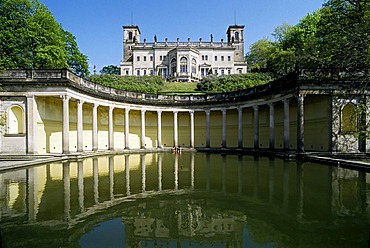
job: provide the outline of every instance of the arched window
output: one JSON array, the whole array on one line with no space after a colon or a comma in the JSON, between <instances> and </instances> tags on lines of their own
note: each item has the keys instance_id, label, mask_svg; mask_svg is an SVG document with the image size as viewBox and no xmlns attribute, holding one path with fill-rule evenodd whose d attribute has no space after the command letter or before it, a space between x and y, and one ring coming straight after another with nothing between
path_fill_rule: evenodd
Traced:
<instances>
[{"instance_id":1,"label":"arched window","mask_svg":"<svg viewBox=\"0 0 370 248\"><path fill-rule=\"evenodd\" d=\"M21 107L17 106L14 106L10 108L8 114L8 134L23 134L24 132L24 117L23 110Z\"/></svg>"},{"instance_id":2,"label":"arched window","mask_svg":"<svg viewBox=\"0 0 370 248\"><path fill-rule=\"evenodd\" d=\"M129 40L132 40L133 38L133 33L131 32L129 32L128 35Z\"/></svg>"},{"instance_id":3,"label":"arched window","mask_svg":"<svg viewBox=\"0 0 370 248\"><path fill-rule=\"evenodd\" d=\"M347 103L342 109L341 114L341 132L346 133L356 132L357 130L357 119L356 108L355 104L351 103Z\"/></svg>"},{"instance_id":4,"label":"arched window","mask_svg":"<svg viewBox=\"0 0 370 248\"><path fill-rule=\"evenodd\" d=\"M188 69L187 62L187 58L183 57L180 59L180 72L183 73L187 73Z\"/></svg>"},{"instance_id":5,"label":"arched window","mask_svg":"<svg viewBox=\"0 0 370 248\"><path fill-rule=\"evenodd\" d=\"M171 63L171 74L174 75L175 75L176 71L177 63L176 64L176 59L174 58L172 59L170 65Z\"/></svg>"},{"instance_id":6,"label":"arched window","mask_svg":"<svg viewBox=\"0 0 370 248\"><path fill-rule=\"evenodd\" d=\"M239 38L239 32L235 32L235 40L237 40L238 42Z\"/></svg>"},{"instance_id":7,"label":"arched window","mask_svg":"<svg viewBox=\"0 0 370 248\"><path fill-rule=\"evenodd\" d=\"M197 66L197 63L195 59L193 57L192 62L192 73L196 74L197 72L197 68L196 70Z\"/></svg>"}]
</instances>

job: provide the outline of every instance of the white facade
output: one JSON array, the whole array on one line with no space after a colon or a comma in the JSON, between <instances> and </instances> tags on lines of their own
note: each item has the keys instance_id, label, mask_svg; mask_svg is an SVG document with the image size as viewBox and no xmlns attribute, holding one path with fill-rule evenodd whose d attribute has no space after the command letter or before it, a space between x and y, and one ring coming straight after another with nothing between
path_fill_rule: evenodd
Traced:
<instances>
[{"instance_id":1,"label":"white facade","mask_svg":"<svg viewBox=\"0 0 370 248\"><path fill-rule=\"evenodd\" d=\"M143 42L140 41L140 31L138 26L123 26L124 35L123 36L123 60L120 65L121 69L121 75L133 75L137 76L152 75L158 75L167 80L180 81L197 81L210 74L222 75L247 73L247 65L244 59L244 41L243 36L244 30L244 26L234 25L228 27L227 34L227 43L223 39L219 42L214 42L212 37L210 42L203 42L201 38L198 42L191 42L189 38L187 42L180 42L179 39L175 42L168 42L167 38L162 42L158 42L156 36L153 43L147 43L145 38Z\"/></svg>"}]
</instances>

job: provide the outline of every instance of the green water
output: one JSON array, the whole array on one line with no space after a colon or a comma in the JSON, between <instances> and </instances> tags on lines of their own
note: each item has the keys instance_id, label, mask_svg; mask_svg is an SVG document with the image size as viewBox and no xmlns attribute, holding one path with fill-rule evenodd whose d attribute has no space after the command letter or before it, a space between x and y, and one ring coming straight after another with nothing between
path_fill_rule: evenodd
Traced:
<instances>
[{"instance_id":1,"label":"green water","mask_svg":"<svg viewBox=\"0 0 370 248\"><path fill-rule=\"evenodd\" d=\"M368 247L370 215L370 175L362 172L316 164L246 156L193 153L183 153L179 155L165 153L143 155L137 154L90 158L83 160L51 164L0 173L0 230L2 247Z\"/></svg>"}]
</instances>

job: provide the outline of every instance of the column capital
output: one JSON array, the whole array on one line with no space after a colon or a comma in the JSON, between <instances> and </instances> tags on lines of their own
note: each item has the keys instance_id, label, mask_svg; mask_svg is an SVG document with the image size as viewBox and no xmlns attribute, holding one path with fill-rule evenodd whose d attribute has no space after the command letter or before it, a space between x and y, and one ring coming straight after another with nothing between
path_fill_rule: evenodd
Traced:
<instances>
[{"instance_id":1,"label":"column capital","mask_svg":"<svg viewBox=\"0 0 370 248\"><path fill-rule=\"evenodd\" d=\"M253 107L254 111L258 111L259 107L258 105L254 105Z\"/></svg>"},{"instance_id":2,"label":"column capital","mask_svg":"<svg viewBox=\"0 0 370 248\"><path fill-rule=\"evenodd\" d=\"M80 105L84 104L86 102L84 100L78 99L77 98L77 103Z\"/></svg>"},{"instance_id":3,"label":"column capital","mask_svg":"<svg viewBox=\"0 0 370 248\"><path fill-rule=\"evenodd\" d=\"M289 104L291 99L287 98L285 99L284 99L281 101L285 104Z\"/></svg>"},{"instance_id":4,"label":"column capital","mask_svg":"<svg viewBox=\"0 0 370 248\"><path fill-rule=\"evenodd\" d=\"M209 117L211 110L205 110L206 115L208 115Z\"/></svg>"},{"instance_id":5,"label":"column capital","mask_svg":"<svg viewBox=\"0 0 370 248\"><path fill-rule=\"evenodd\" d=\"M237 110L239 113L243 111L244 107L240 106L239 107L238 105Z\"/></svg>"},{"instance_id":6,"label":"column capital","mask_svg":"<svg viewBox=\"0 0 370 248\"><path fill-rule=\"evenodd\" d=\"M93 104L93 108L98 108L99 106L99 104L97 103L91 103Z\"/></svg>"},{"instance_id":7,"label":"column capital","mask_svg":"<svg viewBox=\"0 0 370 248\"><path fill-rule=\"evenodd\" d=\"M192 110L190 111L189 112L190 115L194 115L194 111Z\"/></svg>"},{"instance_id":8,"label":"column capital","mask_svg":"<svg viewBox=\"0 0 370 248\"><path fill-rule=\"evenodd\" d=\"M274 102L269 102L268 105L270 108L274 107L276 103Z\"/></svg>"},{"instance_id":9,"label":"column capital","mask_svg":"<svg viewBox=\"0 0 370 248\"><path fill-rule=\"evenodd\" d=\"M113 106L109 106L109 111L113 111L115 107Z\"/></svg>"},{"instance_id":10,"label":"column capital","mask_svg":"<svg viewBox=\"0 0 370 248\"><path fill-rule=\"evenodd\" d=\"M64 101L68 101L72 98L70 96L66 95L61 95L60 98Z\"/></svg>"},{"instance_id":11,"label":"column capital","mask_svg":"<svg viewBox=\"0 0 370 248\"><path fill-rule=\"evenodd\" d=\"M140 110L142 115L146 113L146 110L144 109L142 109Z\"/></svg>"},{"instance_id":12,"label":"column capital","mask_svg":"<svg viewBox=\"0 0 370 248\"><path fill-rule=\"evenodd\" d=\"M222 114L224 114L228 111L227 110L226 108L222 108L221 110Z\"/></svg>"},{"instance_id":13,"label":"column capital","mask_svg":"<svg viewBox=\"0 0 370 248\"><path fill-rule=\"evenodd\" d=\"M163 111L161 110L157 110L157 114L160 115L161 115Z\"/></svg>"}]
</instances>

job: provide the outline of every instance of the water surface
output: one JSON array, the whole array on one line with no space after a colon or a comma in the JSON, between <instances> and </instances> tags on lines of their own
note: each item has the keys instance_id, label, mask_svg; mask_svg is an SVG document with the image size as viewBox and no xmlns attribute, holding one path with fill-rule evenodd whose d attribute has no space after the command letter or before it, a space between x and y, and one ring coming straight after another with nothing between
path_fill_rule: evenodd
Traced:
<instances>
[{"instance_id":1,"label":"water surface","mask_svg":"<svg viewBox=\"0 0 370 248\"><path fill-rule=\"evenodd\" d=\"M87 158L83 160L49 164L0 173L0 234L3 247L304 247L368 247L370 207L370 177L367 173L316 164L246 156L193 153L172 154L168 153L156 153Z\"/></svg>"}]
</instances>

